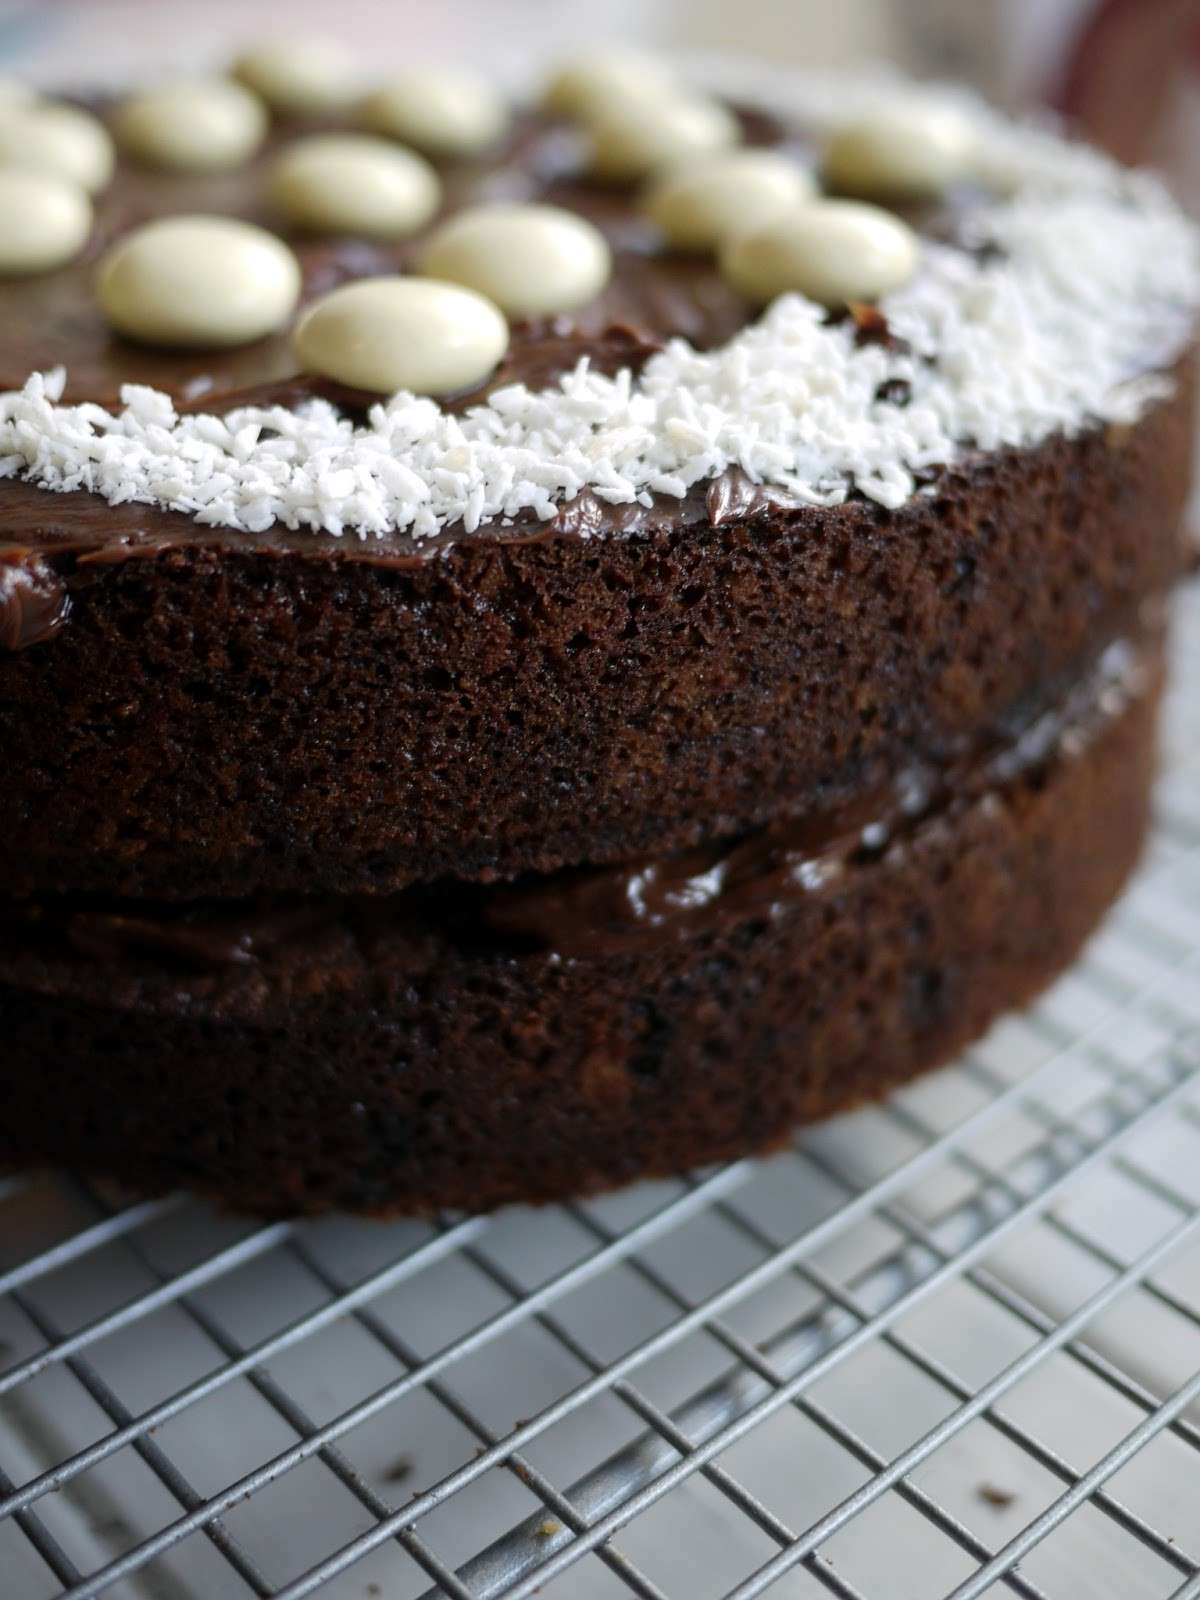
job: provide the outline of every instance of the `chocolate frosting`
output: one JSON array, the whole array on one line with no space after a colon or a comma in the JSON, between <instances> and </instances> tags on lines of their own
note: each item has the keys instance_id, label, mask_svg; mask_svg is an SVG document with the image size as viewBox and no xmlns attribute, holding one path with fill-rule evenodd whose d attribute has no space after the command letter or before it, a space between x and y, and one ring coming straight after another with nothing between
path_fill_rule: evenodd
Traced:
<instances>
[{"instance_id":1,"label":"chocolate frosting","mask_svg":"<svg viewBox=\"0 0 1200 1600\"><path fill-rule=\"evenodd\" d=\"M20 388L31 372L63 365L68 372L64 400L116 406L124 383L148 384L170 395L179 409L222 413L244 405L295 407L312 398L326 399L353 416L379 398L300 372L285 332L229 351L166 351L137 345L112 333L99 310L93 286L97 260L119 234L160 214L211 211L245 218L284 232L302 264L304 303L347 280L412 268L421 240L394 244L288 234L263 202L265 166L290 133L275 133L258 158L237 172L205 177L158 173L124 161L98 204L95 230L83 257L56 272L0 284L5 334L0 344L0 388ZM664 251L654 230L637 216L636 193L591 181L582 171L583 150L574 131L530 114L518 118L510 136L484 159L442 166L446 212L483 200L526 199L561 205L593 220L608 236L614 261L612 279L596 300L571 317L543 318L514 325L508 353L488 382L445 403L461 410L508 383L548 386L584 358L605 375L627 367L635 371L670 338L679 336L704 349L724 342L746 325L754 310L725 283L711 259ZM186 515L151 506L113 505L82 491L61 495L14 480L0 481L0 550L22 546L118 561L183 543L328 553L387 564L427 559L465 535L460 526L418 543L402 532L367 543L278 527L258 536L208 527ZM730 474L680 501L664 495L653 506L614 506L587 492L548 524L486 525L469 536L479 540L637 532L709 517L714 523L772 512L785 500ZM746 143L812 156L803 133L758 110L738 110ZM963 193L946 206L923 208L910 219L931 233L954 234L974 197ZM854 313L864 339L888 339L886 327L868 307ZM102 99L81 102L104 115Z\"/></svg>"},{"instance_id":2,"label":"chocolate frosting","mask_svg":"<svg viewBox=\"0 0 1200 1600\"><path fill-rule=\"evenodd\" d=\"M113 334L101 312L93 288L97 260L118 235L159 215L188 212L218 213L250 220L283 233L301 261L304 303L348 280L411 269L422 240L391 244L289 233L263 202L265 168L290 133L274 135L258 158L236 172L209 177L159 173L122 161L111 186L98 201L95 229L84 255L59 271L0 284L5 333L0 348L0 388L20 388L31 371L62 365L67 369L66 401L116 405L124 383L148 384L169 394L180 407L221 413L245 404L294 406L305 398L330 395L330 386L299 371L287 331L233 350L169 351L138 345ZM613 278L599 297L572 318L542 318L514 326L509 354L493 381L456 401L460 406L482 398L497 381L545 386L587 354L602 371L640 363L668 337L680 335L703 347L723 342L746 323L751 309L724 282L711 261L661 253L654 232L638 220L631 191L606 188L580 175L574 145L564 154L562 128L528 115L518 121L510 137L484 160L443 166L444 214L468 204L501 198L546 200L590 217L607 235L615 253ZM748 112L743 117L748 142L779 144L785 131L773 120ZM332 397L354 409L378 398L335 388Z\"/></svg>"},{"instance_id":3,"label":"chocolate frosting","mask_svg":"<svg viewBox=\"0 0 1200 1600\"><path fill-rule=\"evenodd\" d=\"M941 768L914 764L885 789L823 814L782 818L768 826L688 851L605 867L571 869L493 887L456 881L419 885L393 896L281 897L252 902L157 905L146 902L107 903L82 897L48 898L10 906L8 915L26 938L97 961L116 962L131 957L201 970L318 957L348 931L357 944L373 948L382 940L439 932L463 947L513 954L535 951L570 960L588 960L644 951L665 941L698 937L755 916L777 917L793 903L835 887L848 871L898 850L915 830L980 803L1003 803L1005 793L1057 761L1077 755L1145 690L1150 677L1144 654L1126 640L1112 644L1055 709L1036 718L1006 741L973 750Z\"/></svg>"},{"instance_id":4,"label":"chocolate frosting","mask_svg":"<svg viewBox=\"0 0 1200 1600\"><path fill-rule=\"evenodd\" d=\"M0 549L0 651L14 652L53 638L61 629L69 616L71 603L64 583L44 561L29 551Z\"/></svg>"},{"instance_id":5,"label":"chocolate frosting","mask_svg":"<svg viewBox=\"0 0 1200 1600\"><path fill-rule=\"evenodd\" d=\"M273 953L295 947L310 935L319 933L330 920L330 908L317 902L176 911L156 911L154 907L122 910L84 908L71 913L66 923L67 940L78 953L99 961L115 960L142 953L178 960L189 967L208 968L255 963L269 959Z\"/></svg>"}]
</instances>

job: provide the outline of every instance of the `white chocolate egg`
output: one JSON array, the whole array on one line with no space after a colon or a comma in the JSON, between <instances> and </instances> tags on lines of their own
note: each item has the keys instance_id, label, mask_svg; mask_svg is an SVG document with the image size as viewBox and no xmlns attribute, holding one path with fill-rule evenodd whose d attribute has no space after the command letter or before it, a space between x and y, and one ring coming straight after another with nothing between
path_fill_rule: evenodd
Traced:
<instances>
[{"instance_id":1,"label":"white chocolate egg","mask_svg":"<svg viewBox=\"0 0 1200 1600\"><path fill-rule=\"evenodd\" d=\"M493 300L507 315L516 318L542 316L575 310L594 298L603 289L611 273L611 252L601 232L585 219L558 207L534 204L497 204L469 208L450 218L434 231L421 251L420 269L429 276L466 285Z\"/></svg>"},{"instance_id":2,"label":"white chocolate egg","mask_svg":"<svg viewBox=\"0 0 1200 1600\"><path fill-rule=\"evenodd\" d=\"M315 302L300 320L292 340L296 354L304 369L356 388L383 394L404 390L435 397L474 386L488 377L508 347L508 326L497 306L472 290L427 278L390 276L362 280L339 287Z\"/></svg>"},{"instance_id":3,"label":"white chocolate egg","mask_svg":"<svg viewBox=\"0 0 1200 1600\"><path fill-rule=\"evenodd\" d=\"M310 231L384 238L403 238L422 228L435 213L441 201L441 184L433 168L421 156L376 137L350 133L334 133L301 139L283 149L273 164L267 181L270 203L293 225Z\"/></svg>"},{"instance_id":4,"label":"white chocolate egg","mask_svg":"<svg viewBox=\"0 0 1200 1600\"><path fill-rule=\"evenodd\" d=\"M51 173L94 193L105 187L112 177L114 154L111 138L102 123L89 113L69 105L36 103L28 108L0 117L0 167L14 166Z\"/></svg>"},{"instance_id":5,"label":"white chocolate egg","mask_svg":"<svg viewBox=\"0 0 1200 1600\"><path fill-rule=\"evenodd\" d=\"M96 290L103 311L115 330L139 342L167 347L226 348L248 343L277 330L292 315L299 297L302 276L295 256L282 241L262 228L226 217L195 215L158 219L133 230L115 243L100 262Z\"/></svg>"},{"instance_id":6,"label":"white chocolate egg","mask_svg":"<svg viewBox=\"0 0 1200 1600\"><path fill-rule=\"evenodd\" d=\"M651 181L642 197L642 211L660 228L671 245L682 251L714 251L729 234L751 228L816 196L816 186L810 172L786 156L771 150L738 150L695 159L667 169Z\"/></svg>"},{"instance_id":7,"label":"white chocolate egg","mask_svg":"<svg viewBox=\"0 0 1200 1600\"><path fill-rule=\"evenodd\" d=\"M231 66L232 75L268 103L272 110L285 117L312 116L343 109L353 101L357 90L355 61L336 39L302 36L291 38L281 36L260 41L244 49Z\"/></svg>"},{"instance_id":8,"label":"white chocolate egg","mask_svg":"<svg viewBox=\"0 0 1200 1600\"><path fill-rule=\"evenodd\" d=\"M628 99L599 115L591 124L591 169L598 177L619 183L639 180L655 170L699 155L729 148L738 142L741 131L733 115L714 100L667 98Z\"/></svg>"},{"instance_id":9,"label":"white chocolate egg","mask_svg":"<svg viewBox=\"0 0 1200 1600\"><path fill-rule=\"evenodd\" d=\"M52 271L76 257L87 240L92 224L92 208L87 195L80 187L48 173L16 168L0 168L0 276L18 276Z\"/></svg>"},{"instance_id":10,"label":"white chocolate egg","mask_svg":"<svg viewBox=\"0 0 1200 1600\"><path fill-rule=\"evenodd\" d=\"M891 213L872 205L846 200L819 200L799 207L785 216L731 237L720 251L720 266L723 276L741 295L760 304L792 291L828 306L839 306L851 301L872 301L910 280L918 262L918 242L913 230Z\"/></svg>"},{"instance_id":11,"label":"white chocolate egg","mask_svg":"<svg viewBox=\"0 0 1200 1600\"><path fill-rule=\"evenodd\" d=\"M185 173L214 173L236 169L245 164L261 145L269 122L261 100L241 85L225 78L168 84L133 95L116 107L110 124L121 148L144 165Z\"/></svg>"},{"instance_id":12,"label":"white chocolate egg","mask_svg":"<svg viewBox=\"0 0 1200 1600\"><path fill-rule=\"evenodd\" d=\"M415 69L395 77L375 89L363 103L359 120L371 131L398 140L436 157L470 157L494 144L506 130L510 119L506 101L486 79L464 72L433 68Z\"/></svg>"},{"instance_id":13,"label":"white chocolate egg","mask_svg":"<svg viewBox=\"0 0 1200 1600\"><path fill-rule=\"evenodd\" d=\"M841 193L884 198L905 198L937 195L969 173L975 142L970 125L960 113L945 105L904 101L886 107L844 125L834 134L825 153L823 168L827 182Z\"/></svg>"},{"instance_id":14,"label":"white chocolate egg","mask_svg":"<svg viewBox=\"0 0 1200 1600\"><path fill-rule=\"evenodd\" d=\"M542 108L551 115L588 121L601 117L633 100L679 96L679 85L665 64L651 55L636 52L605 49L584 57L562 63L547 81L541 100Z\"/></svg>"}]
</instances>

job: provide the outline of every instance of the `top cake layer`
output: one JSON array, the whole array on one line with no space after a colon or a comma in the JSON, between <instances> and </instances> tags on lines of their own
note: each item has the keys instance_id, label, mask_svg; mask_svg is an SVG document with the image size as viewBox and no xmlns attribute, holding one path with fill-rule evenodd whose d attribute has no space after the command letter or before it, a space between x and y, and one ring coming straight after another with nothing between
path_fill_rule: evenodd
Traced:
<instances>
[{"instance_id":1,"label":"top cake layer","mask_svg":"<svg viewBox=\"0 0 1200 1600\"><path fill-rule=\"evenodd\" d=\"M592 220L609 242L612 276L588 302L568 314L511 320L497 371L469 392L384 399L301 370L283 333L227 350L159 350L113 336L95 295L95 261L119 235L170 208L265 219L262 161L214 177L118 168L84 257L50 275L0 283L0 467L0 749L0 877L9 894L87 891L178 900L269 891L375 893L446 876L484 880L679 849L770 821L855 804L1005 738L1062 698L1109 644L1152 628L1183 556L1178 531L1191 447L1189 339L1199 277L1194 234L1154 183L1048 135L1015 128L970 100L954 102L972 131L973 166L935 197L888 201L918 237L911 277L874 303L828 304L789 293L761 313L743 292L765 268L667 248L630 184L587 175L582 137L557 117L523 114L483 153L437 163L448 207L489 199L545 201ZM793 86L788 119L757 107L736 113L744 139L816 171L838 120L861 116L872 96L846 83ZM306 300L421 257L424 233L402 243L295 236ZM265 161L295 136L276 129Z\"/></svg>"}]
</instances>

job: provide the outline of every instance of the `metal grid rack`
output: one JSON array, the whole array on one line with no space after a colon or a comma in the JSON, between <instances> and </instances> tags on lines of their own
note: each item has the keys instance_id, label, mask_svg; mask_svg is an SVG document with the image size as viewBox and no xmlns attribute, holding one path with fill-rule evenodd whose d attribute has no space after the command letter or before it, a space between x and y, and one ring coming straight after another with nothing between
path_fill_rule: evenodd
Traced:
<instances>
[{"instance_id":1,"label":"metal grid rack","mask_svg":"<svg viewBox=\"0 0 1200 1600\"><path fill-rule=\"evenodd\" d=\"M132 1204L76 1181L47 1177L0 1185L0 1598L109 1595L160 1600L545 1596L581 1600L830 1595L875 1600L995 1594L1087 1600L1200 1597L1200 592L1183 601L1157 833L1140 876L1079 965L1030 1012L1006 1021L956 1065L872 1109L807 1132L789 1153L581 1205L430 1224L254 1223L217 1216L185 1196Z\"/></svg>"}]
</instances>

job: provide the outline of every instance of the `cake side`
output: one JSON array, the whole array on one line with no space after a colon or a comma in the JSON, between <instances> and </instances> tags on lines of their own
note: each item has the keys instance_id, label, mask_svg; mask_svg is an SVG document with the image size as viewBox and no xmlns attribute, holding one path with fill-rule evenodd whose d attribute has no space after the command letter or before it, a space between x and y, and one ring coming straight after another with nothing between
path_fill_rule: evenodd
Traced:
<instances>
[{"instance_id":1,"label":"cake side","mask_svg":"<svg viewBox=\"0 0 1200 1600\"><path fill-rule=\"evenodd\" d=\"M13 780L0 788L0 868L9 893L77 889L178 898L270 890L380 892L443 875L485 879L676 848L873 792L905 761L939 759L1053 701L1102 649L1159 604L1183 562L1179 526L1189 474L1193 381L1191 360L1177 368L1175 393L1135 423L993 454L942 472L896 511L858 500L835 508L758 506L745 484L663 527L652 514L621 537L478 535L431 561L349 561L328 543L279 552L192 531L177 545L166 514L135 507L145 543L94 549L70 522L42 528L40 570L70 601L70 623L54 640L3 658L0 736Z\"/></svg>"},{"instance_id":2,"label":"cake side","mask_svg":"<svg viewBox=\"0 0 1200 1600\"><path fill-rule=\"evenodd\" d=\"M0 349L0 576L0 727L11 778L0 794L0 872L10 894L73 889L177 898L273 891L386 891L447 875L482 880L675 848L872 793L904 761L937 760L1053 699L1163 595L1176 574L1194 378L1185 346L1197 297L1197 237L1153 181L943 89L802 78L780 108L687 100L719 146L689 168L682 213L652 149L681 88L630 101L621 68L599 86L600 122L557 102L494 120L488 142L429 162L325 109L315 138L278 117L217 171L178 170L185 111L96 106L115 131L141 130L102 194L85 248L57 270L0 284L11 331ZM509 317L506 348L479 381L379 396L342 362L350 348L409 348L384 315L409 289L441 329L431 269L492 288ZM300 325L255 331L222 323L212 282L252 287L266 285L300 300ZM747 216L756 183L789 196L748 257L727 257L711 208L734 181L733 239L760 239ZM359 279L375 310L346 346L312 339ZM872 205L835 198L885 179L898 151L909 184ZM380 172L396 206L379 234ZM171 221L187 205L221 214Z\"/></svg>"}]
</instances>

